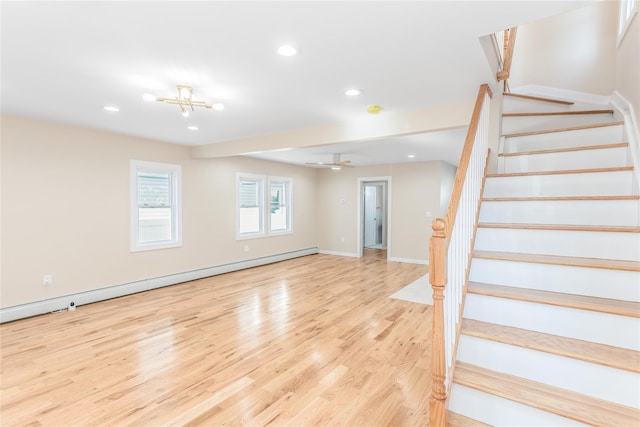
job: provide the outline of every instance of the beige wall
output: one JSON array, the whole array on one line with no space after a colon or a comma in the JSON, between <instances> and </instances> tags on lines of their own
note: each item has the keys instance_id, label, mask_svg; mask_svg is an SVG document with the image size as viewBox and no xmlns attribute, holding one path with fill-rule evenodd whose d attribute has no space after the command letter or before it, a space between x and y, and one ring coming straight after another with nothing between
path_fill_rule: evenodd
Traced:
<instances>
[{"instance_id":1,"label":"beige wall","mask_svg":"<svg viewBox=\"0 0 640 427\"><path fill-rule=\"evenodd\" d=\"M526 85L539 85L608 96L613 92L616 60L616 41L618 13L617 2L604 1L519 27L509 83L511 87Z\"/></svg>"},{"instance_id":2,"label":"beige wall","mask_svg":"<svg viewBox=\"0 0 640 427\"><path fill-rule=\"evenodd\" d=\"M431 221L443 213L442 191L450 191L449 185L456 168L439 161L434 161L352 168L339 171L323 170L319 171L318 190L316 203L318 207L318 233L320 250L349 254L358 254L358 178L391 177L391 258L426 262L428 258L428 240L431 234ZM425 217L427 211L431 212L431 217ZM346 203L339 203L343 198Z\"/></svg>"},{"instance_id":3,"label":"beige wall","mask_svg":"<svg viewBox=\"0 0 640 427\"><path fill-rule=\"evenodd\" d=\"M445 162L441 162L441 169L440 180L441 184L440 191L440 212L438 213L438 217L444 218L450 201L451 195L453 188L455 175L458 168Z\"/></svg>"},{"instance_id":4,"label":"beige wall","mask_svg":"<svg viewBox=\"0 0 640 427\"><path fill-rule=\"evenodd\" d=\"M640 123L640 11L634 17L624 37L618 46L616 60L615 89L628 101L633 105L634 110L637 123Z\"/></svg>"},{"instance_id":5,"label":"beige wall","mask_svg":"<svg viewBox=\"0 0 640 427\"><path fill-rule=\"evenodd\" d=\"M314 169L244 158L193 160L187 147L13 117L2 117L2 212L1 307L7 307L129 282L317 246L315 197L317 173ZM134 253L129 252L129 163L131 159L182 164L183 216L183 247ZM235 184L237 171L251 173L293 177L294 190L293 211L294 234L275 237L235 241ZM53 274L53 286L45 287L42 283L43 274ZM249 252L242 251L245 245L249 245Z\"/></svg>"}]
</instances>

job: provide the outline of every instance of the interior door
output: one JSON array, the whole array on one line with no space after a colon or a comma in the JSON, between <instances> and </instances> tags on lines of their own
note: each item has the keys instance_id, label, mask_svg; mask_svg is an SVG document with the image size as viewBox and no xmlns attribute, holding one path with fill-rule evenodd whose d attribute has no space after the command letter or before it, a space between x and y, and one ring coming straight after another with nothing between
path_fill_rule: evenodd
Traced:
<instances>
[{"instance_id":1,"label":"interior door","mask_svg":"<svg viewBox=\"0 0 640 427\"><path fill-rule=\"evenodd\" d=\"M364 198L364 246L367 247L375 246L377 244L378 224L377 211L378 213L377 202L378 198L377 195L377 187L374 185L365 185Z\"/></svg>"}]
</instances>

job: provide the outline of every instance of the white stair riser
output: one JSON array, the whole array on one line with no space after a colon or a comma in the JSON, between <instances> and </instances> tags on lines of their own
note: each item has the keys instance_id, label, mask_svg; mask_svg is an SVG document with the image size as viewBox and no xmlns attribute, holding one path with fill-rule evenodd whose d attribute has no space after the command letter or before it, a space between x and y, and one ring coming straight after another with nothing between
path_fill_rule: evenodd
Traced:
<instances>
[{"instance_id":1,"label":"white stair riser","mask_svg":"<svg viewBox=\"0 0 640 427\"><path fill-rule=\"evenodd\" d=\"M493 426L529 426L533 427L546 426L587 426L585 424L506 399L458 384L453 384L449 401L449 410Z\"/></svg>"},{"instance_id":2,"label":"white stair riser","mask_svg":"<svg viewBox=\"0 0 640 427\"><path fill-rule=\"evenodd\" d=\"M632 407L640 408L640 374L566 357L466 335L462 334L459 342L457 360L495 371L509 374L569 390L578 393Z\"/></svg>"},{"instance_id":3,"label":"white stair riser","mask_svg":"<svg viewBox=\"0 0 640 427\"><path fill-rule=\"evenodd\" d=\"M475 250L524 253L593 258L615 259L634 261L640 261L640 233L549 230L484 228L477 228Z\"/></svg>"},{"instance_id":4,"label":"white stair riser","mask_svg":"<svg viewBox=\"0 0 640 427\"><path fill-rule=\"evenodd\" d=\"M488 223L547 224L598 225L603 226L638 226L638 212L640 204L638 200L556 200L552 201L483 201L481 207L479 221Z\"/></svg>"},{"instance_id":5,"label":"white stair riser","mask_svg":"<svg viewBox=\"0 0 640 427\"><path fill-rule=\"evenodd\" d=\"M544 175L497 177L491 177L487 178L484 190L483 197L489 198L494 197L528 197L545 196L549 197L562 196L621 196L632 195L632 171L615 171L613 172L556 174Z\"/></svg>"},{"instance_id":6,"label":"white stair riser","mask_svg":"<svg viewBox=\"0 0 640 427\"><path fill-rule=\"evenodd\" d=\"M511 156L507 156L503 157L504 167L503 173L514 173L565 170L620 167L628 166L628 147L611 148L538 154Z\"/></svg>"},{"instance_id":7,"label":"white stair riser","mask_svg":"<svg viewBox=\"0 0 640 427\"><path fill-rule=\"evenodd\" d=\"M521 132L544 130L550 130L554 129L609 122L613 121L613 114L601 113L603 114L581 114L554 116L527 116L503 117L502 128L502 133L507 134Z\"/></svg>"},{"instance_id":8,"label":"white stair riser","mask_svg":"<svg viewBox=\"0 0 640 427\"><path fill-rule=\"evenodd\" d=\"M605 344L640 351L640 319L631 317L522 301L467 293L463 317L477 320L562 336Z\"/></svg>"},{"instance_id":9,"label":"white stair riser","mask_svg":"<svg viewBox=\"0 0 640 427\"><path fill-rule=\"evenodd\" d=\"M499 285L573 294L628 301L640 302L640 272L579 267L486 259L473 258L469 279L471 281Z\"/></svg>"},{"instance_id":10,"label":"white stair riser","mask_svg":"<svg viewBox=\"0 0 640 427\"><path fill-rule=\"evenodd\" d=\"M623 142L623 125L616 126L610 126L569 131L558 132L512 137L506 137L504 146L507 153L552 149L588 146L594 145L620 143Z\"/></svg>"}]
</instances>

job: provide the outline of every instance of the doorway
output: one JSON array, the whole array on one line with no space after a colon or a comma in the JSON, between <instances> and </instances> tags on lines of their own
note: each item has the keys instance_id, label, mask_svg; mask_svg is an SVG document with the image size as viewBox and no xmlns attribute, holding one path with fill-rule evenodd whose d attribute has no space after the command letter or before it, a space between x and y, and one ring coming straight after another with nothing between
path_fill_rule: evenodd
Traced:
<instances>
[{"instance_id":1,"label":"doorway","mask_svg":"<svg viewBox=\"0 0 640 427\"><path fill-rule=\"evenodd\" d=\"M389 208L390 204L389 183L390 177L378 177L374 178L359 178L359 222L358 226L359 234L358 240L359 256L370 256L387 259L389 251L389 232L390 216Z\"/></svg>"},{"instance_id":2,"label":"doorway","mask_svg":"<svg viewBox=\"0 0 640 427\"><path fill-rule=\"evenodd\" d=\"M364 209L363 248L386 249L385 235L383 236L385 215L383 205L384 192L382 183L365 183L364 188Z\"/></svg>"}]
</instances>

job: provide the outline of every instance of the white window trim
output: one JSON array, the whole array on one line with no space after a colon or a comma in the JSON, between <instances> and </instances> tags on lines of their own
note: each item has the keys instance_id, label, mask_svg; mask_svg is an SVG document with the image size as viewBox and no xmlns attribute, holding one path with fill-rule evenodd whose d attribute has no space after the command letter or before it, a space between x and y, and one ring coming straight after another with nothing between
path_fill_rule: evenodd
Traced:
<instances>
[{"instance_id":1,"label":"white window trim","mask_svg":"<svg viewBox=\"0 0 640 427\"><path fill-rule=\"evenodd\" d=\"M182 246L182 220L181 185L181 165L134 160L130 160L130 165L130 231L130 251L135 252L162 249L178 247ZM138 239L139 233L138 227L139 225L138 193L137 176L138 171L145 171L171 174L171 193L173 210L171 227L172 229L172 239L167 241L146 243L139 243Z\"/></svg>"},{"instance_id":2,"label":"white window trim","mask_svg":"<svg viewBox=\"0 0 640 427\"><path fill-rule=\"evenodd\" d=\"M268 234L274 236L278 235L293 234L292 210L293 179L289 177L270 177L268 179L268 187L267 202L268 206L266 207L269 213L268 218ZM287 185L286 199L287 215L287 222L288 228L284 230L271 231L271 224L270 222L271 218L270 214L271 200L270 201L271 187L271 183L286 183Z\"/></svg>"},{"instance_id":3,"label":"white window trim","mask_svg":"<svg viewBox=\"0 0 640 427\"><path fill-rule=\"evenodd\" d=\"M265 188L266 177L267 176L247 173L237 173L236 178L236 201L235 205L236 217L236 239L241 240L252 239L266 236L265 230L266 228L265 213L265 204L264 202L266 198L265 193L266 193ZM260 231L252 233L240 233L240 182L244 179L250 181L255 181L260 183L260 187L259 190L261 194L259 196L262 201L262 204L260 212Z\"/></svg>"},{"instance_id":4,"label":"white window trim","mask_svg":"<svg viewBox=\"0 0 640 427\"><path fill-rule=\"evenodd\" d=\"M638 12L639 6L639 0L624 0L619 2L620 5L619 16L617 46L619 46L624 38L635 16ZM627 16L626 9L627 5L631 5L631 11Z\"/></svg>"}]
</instances>

